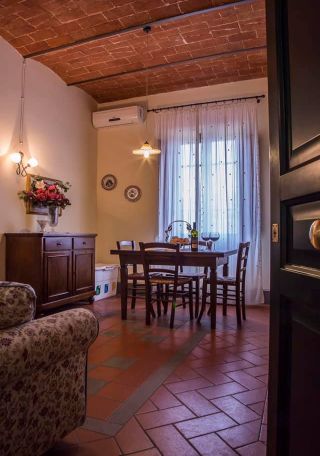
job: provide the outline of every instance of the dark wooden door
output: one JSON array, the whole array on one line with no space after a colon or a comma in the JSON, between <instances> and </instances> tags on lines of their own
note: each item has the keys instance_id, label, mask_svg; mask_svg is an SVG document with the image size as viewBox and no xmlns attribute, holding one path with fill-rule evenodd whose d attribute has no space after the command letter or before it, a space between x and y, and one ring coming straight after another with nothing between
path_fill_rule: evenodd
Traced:
<instances>
[{"instance_id":1,"label":"dark wooden door","mask_svg":"<svg viewBox=\"0 0 320 456\"><path fill-rule=\"evenodd\" d=\"M44 254L44 293L46 302L55 301L69 297L72 293L72 251L62 251L60 252L50 252Z\"/></svg>"},{"instance_id":2,"label":"dark wooden door","mask_svg":"<svg viewBox=\"0 0 320 456\"><path fill-rule=\"evenodd\" d=\"M320 455L320 440L318 433L320 418L320 251L312 246L309 237L309 232L313 222L320 219L320 6L319 0L267 0L268 65L270 113L271 171L271 198L272 228L271 303L269 408L268 419L268 455L287 456ZM320 241L316 233L314 241Z\"/></svg>"},{"instance_id":3,"label":"dark wooden door","mask_svg":"<svg viewBox=\"0 0 320 456\"><path fill-rule=\"evenodd\" d=\"M94 250L75 250L74 253L74 293L80 293L94 290L95 259L95 255Z\"/></svg>"}]
</instances>

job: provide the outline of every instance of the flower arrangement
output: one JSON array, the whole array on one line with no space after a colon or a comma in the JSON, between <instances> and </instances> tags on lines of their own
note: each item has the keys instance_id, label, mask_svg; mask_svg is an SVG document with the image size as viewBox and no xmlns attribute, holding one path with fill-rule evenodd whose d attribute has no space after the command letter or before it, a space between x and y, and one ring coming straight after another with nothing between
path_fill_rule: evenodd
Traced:
<instances>
[{"instance_id":1,"label":"flower arrangement","mask_svg":"<svg viewBox=\"0 0 320 456\"><path fill-rule=\"evenodd\" d=\"M28 190L24 190L18 193L19 198L34 205L42 207L52 207L50 206L59 207L65 209L66 206L71 205L70 200L64 194L70 189L71 185L68 181L64 183L60 181L52 182L47 182L41 177L39 176L34 178L31 182L30 188Z\"/></svg>"}]
</instances>

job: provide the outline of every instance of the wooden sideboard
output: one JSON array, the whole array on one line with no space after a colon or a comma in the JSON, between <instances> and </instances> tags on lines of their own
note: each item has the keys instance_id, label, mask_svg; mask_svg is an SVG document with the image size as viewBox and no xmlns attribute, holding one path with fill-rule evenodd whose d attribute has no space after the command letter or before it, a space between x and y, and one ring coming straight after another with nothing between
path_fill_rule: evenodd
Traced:
<instances>
[{"instance_id":1,"label":"wooden sideboard","mask_svg":"<svg viewBox=\"0 0 320 456\"><path fill-rule=\"evenodd\" d=\"M82 300L88 300L92 303L95 292L95 234L57 233L6 233L6 280L30 284L35 290L37 297L37 314L41 313L47 309L51 309L66 304Z\"/></svg>"}]
</instances>

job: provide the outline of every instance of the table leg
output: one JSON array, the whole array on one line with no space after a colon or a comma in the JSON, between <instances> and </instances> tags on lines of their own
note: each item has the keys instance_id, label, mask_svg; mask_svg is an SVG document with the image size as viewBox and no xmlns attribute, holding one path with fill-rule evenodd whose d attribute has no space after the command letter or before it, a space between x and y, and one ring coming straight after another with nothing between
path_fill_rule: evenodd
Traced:
<instances>
[{"instance_id":1,"label":"table leg","mask_svg":"<svg viewBox=\"0 0 320 456\"><path fill-rule=\"evenodd\" d=\"M121 281L121 316L122 320L126 320L127 318L127 305L128 285L128 276L127 265L123 264L120 269Z\"/></svg>"},{"instance_id":2,"label":"table leg","mask_svg":"<svg viewBox=\"0 0 320 456\"><path fill-rule=\"evenodd\" d=\"M223 316L226 316L227 314L227 296L228 292L227 285L223 285ZM223 276L226 277L229 275L229 267L228 258L227 261L223 266Z\"/></svg>"},{"instance_id":3,"label":"table leg","mask_svg":"<svg viewBox=\"0 0 320 456\"><path fill-rule=\"evenodd\" d=\"M213 264L210 268L210 313L211 325L211 329L216 329L216 316L217 294L217 272L216 259Z\"/></svg>"}]
</instances>

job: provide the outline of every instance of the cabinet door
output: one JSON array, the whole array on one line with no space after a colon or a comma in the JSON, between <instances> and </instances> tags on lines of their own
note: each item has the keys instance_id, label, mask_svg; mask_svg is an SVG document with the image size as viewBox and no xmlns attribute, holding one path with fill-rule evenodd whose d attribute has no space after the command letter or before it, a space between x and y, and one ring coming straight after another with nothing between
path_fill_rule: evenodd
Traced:
<instances>
[{"instance_id":1,"label":"cabinet door","mask_svg":"<svg viewBox=\"0 0 320 456\"><path fill-rule=\"evenodd\" d=\"M80 293L94 290L95 255L94 250L74 250L74 262L73 266L74 270L74 293Z\"/></svg>"},{"instance_id":2,"label":"cabinet door","mask_svg":"<svg viewBox=\"0 0 320 456\"><path fill-rule=\"evenodd\" d=\"M44 254L44 287L46 299L47 302L59 300L67 297L72 294L72 251L64 251L60 252L48 252Z\"/></svg>"}]
</instances>

